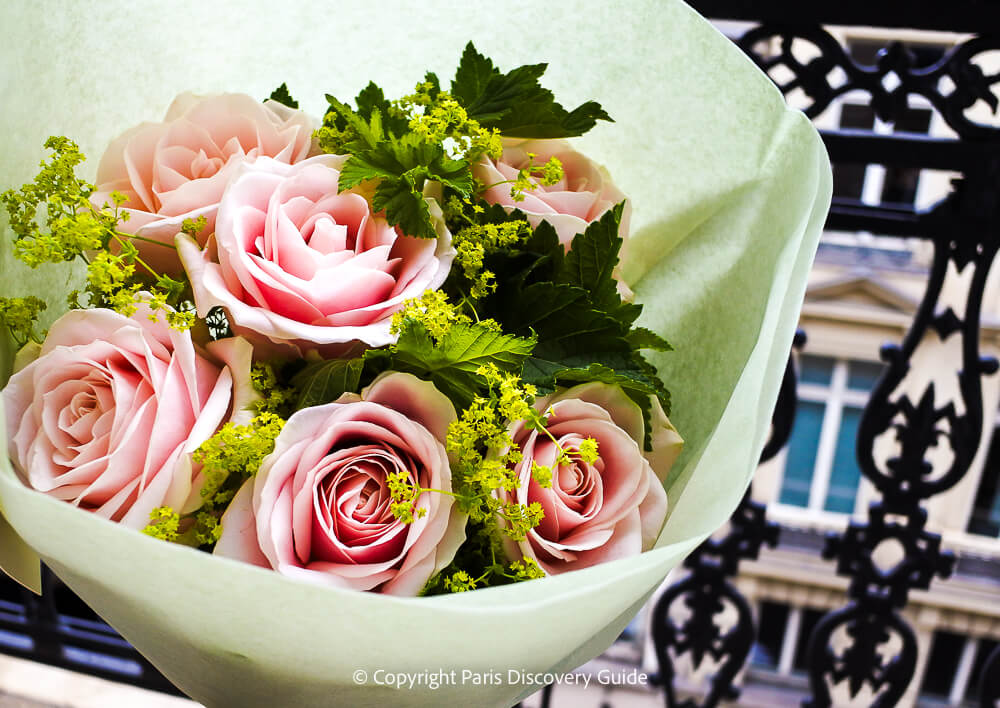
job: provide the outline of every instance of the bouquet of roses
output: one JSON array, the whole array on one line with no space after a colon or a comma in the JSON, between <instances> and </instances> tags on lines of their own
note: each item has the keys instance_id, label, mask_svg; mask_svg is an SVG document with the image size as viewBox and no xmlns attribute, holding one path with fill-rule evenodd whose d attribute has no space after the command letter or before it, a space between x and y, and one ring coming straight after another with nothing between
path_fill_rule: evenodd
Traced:
<instances>
[{"instance_id":1,"label":"bouquet of roses","mask_svg":"<svg viewBox=\"0 0 1000 708\"><path fill-rule=\"evenodd\" d=\"M692 195L664 197L674 216L630 234L633 206L602 169L567 141L611 118L595 101L567 110L539 82L544 63L502 71L469 43L449 84L429 72L410 94L391 100L372 82L349 103L330 95L321 123L301 112L284 84L264 102L245 95L178 96L161 123L142 123L111 142L92 185L74 173L83 156L67 137L46 142L52 153L33 182L4 194L17 257L29 265L83 259L87 280L43 337L34 323L45 303L33 295L0 298L0 314L20 349L2 397L7 449L0 462L0 566L29 585L37 582L37 554L186 693L210 705L341 704L509 703L538 689L517 677L571 669L608 646L674 564L719 524L738 500L763 440L829 190L828 169L814 131L753 73L777 132L762 144L760 173L715 196L692 162ZM461 680L413 691L375 676L460 668ZM684 343L674 353L663 335Z\"/></svg>"},{"instance_id":2,"label":"bouquet of roses","mask_svg":"<svg viewBox=\"0 0 1000 708\"><path fill-rule=\"evenodd\" d=\"M641 350L670 350L665 339L633 324L641 312L615 275L627 222L627 203L602 170L560 138L578 135L609 116L593 101L568 112L537 82L545 65L523 66L503 74L469 43L447 91L431 72L412 94L392 102L371 82L350 106L331 96L323 125L316 132L283 85L262 104L245 95L179 96L162 123L140 125L114 141L100 162L96 187L73 176L82 155L67 137L48 140L53 155L32 183L2 195L16 235L14 254L31 266L79 257L87 261L87 285L43 340L33 333L38 298L0 298L0 317L37 357L14 374L4 391L11 459L22 480L35 489L151 535L335 587L406 595L463 591L559 573L651 549L666 517L664 481L682 442L663 412L670 396Z\"/></svg>"}]
</instances>

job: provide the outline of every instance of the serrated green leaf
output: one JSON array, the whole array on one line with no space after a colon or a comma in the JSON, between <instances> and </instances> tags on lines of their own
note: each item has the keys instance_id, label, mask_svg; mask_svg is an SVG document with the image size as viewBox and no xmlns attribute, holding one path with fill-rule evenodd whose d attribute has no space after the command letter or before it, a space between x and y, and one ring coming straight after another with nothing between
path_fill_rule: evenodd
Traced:
<instances>
[{"instance_id":1,"label":"serrated green leaf","mask_svg":"<svg viewBox=\"0 0 1000 708\"><path fill-rule=\"evenodd\" d=\"M466 106L467 113L485 126L497 127L504 117L515 111L524 110L532 111L540 101L544 105L550 105L554 100L552 94L538 84L538 80L545 72L547 63L520 66L505 74L497 74L491 77L483 91L472 103Z\"/></svg>"},{"instance_id":2,"label":"serrated green leaf","mask_svg":"<svg viewBox=\"0 0 1000 708\"><path fill-rule=\"evenodd\" d=\"M503 370L516 372L520 370L523 360L532 352L533 340L500 333L477 324L456 324L436 343L423 325L412 320L407 320L393 349L393 367L427 377L459 407L467 406L481 390L483 381L476 372L481 366L491 363Z\"/></svg>"},{"instance_id":3,"label":"serrated green leaf","mask_svg":"<svg viewBox=\"0 0 1000 708\"><path fill-rule=\"evenodd\" d=\"M464 197L471 195L474 184L474 179L468 162L461 160L453 160L445 156L436 160L428 166L427 177L437 181L454 190Z\"/></svg>"},{"instance_id":4,"label":"serrated green leaf","mask_svg":"<svg viewBox=\"0 0 1000 708\"><path fill-rule=\"evenodd\" d=\"M631 330L626 337L630 345L635 349L650 349L658 351L673 351L673 347L666 340L650 330L643 327L638 327Z\"/></svg>"},{"instance_id":5,"label":"serrated green leaf","mask_svg":"<svg viewBox=\"0 0 1000 708\"><path fill-rule=\"evenodd\" d=\"M362 117L366 119L370 118L372 112L377 110L383 115L388 114L390 107L390 103L385 97L382 89L373 82L371 82L355 97L355 103L357 107L356 112Z\"/></svg>"},{"instance_id":6,"label":"serrated green leaf","mask_svg":"<svg viewBox=\"0 0 1000 708\"><path fill-rule=\"evenodd\" d=\"M528 92L519 98L520 104L516 109L503 113L498 119L489 122L490 127L496 128L506 135L539 139L570 137L584 134L596 125L597 119L611 121L610 117L596 102L588 102L569 112L555 102L553 95L548 90L539 89Z\"/></svg>"},{"instance_id":7,"label":"serrated green leaf","mask_svg":"<svg viewBox=\"0 0 1000 708\"><path fill-rule=\"evenodd\" d=\"M466 47L451 87L451 93L466 109L469 116L487 128L496 128L506 135L528 138L554 138L581 135L594 126L597 120L612 120L597 102L589 101L569 112L556 102L551 92L540 85L538 81L548 66L543 63L520 66L505 74L500 72L489 59L478 52L470 41Z\"/></svg>"},{"instance_id":8,"label":"serrated green leaf","mask_svg":"<svg viewBox=\"0 0 1000 708\"><path fill-rule=\"evenodd\" d=\"M433 72L427 71L423 80L431 85L428 95L432 100L436 99L440 91L440 81L437 75Z\"/></svg>"},{"instance_id":9,"label":"serrated green leaf","mask_svg":"<svg viewBox=\"0 0 1000 708\"><path fill-rule=\"evenodd\" d=\"M354 392L358 390L364 363L362 357L345 360L331 360L308 365L291 380L299 393L295 409L325 404L334 401L346 392Z\"/></svg>"},{"instance_id":10,"label":"serrated green leaf","mask_svg":"<svg viewBox=\"0 0 1000 708\"><path fill-rule=\"evenodd\" d=\"M594 305L605 310L615 309L621 302L613 272L618 263L618 255L623 241L618 231L624 207L624 201L611 208L599 219L589 224L585 231L575 236L561 270L556 278L557 282L570 284L587 290Z\"/></svg>"},{"instance_id":11,"label":"serrated green leaf","mask_svg":"<svg viewBox=\"0 0 1000 708\"><path fill-rule=\"evenodd\" d=\"M504 334L478 324L454 324L436 344L423 325L412 320L407 320L394 349L396 359L431 373L452 370L473 373L483 365L491 363L506 371L515 371L519 369L524 359L531 354L534 344L534 339Z\"/></svg>"},{"instance_id":12,"label":"serrated green leaf","mask_svg":"<svg viewBox=\"0 0 1000 708\"><path fill-rule=\"evenodd\" d=\"M543 279L548 280L554 279L556 273L560 272L564 266L566 252L564 247L560 242L555 228L548 221L541 221L525 241L521 250L537 254L537 260L530 268L525 271L525 275L535 277L547 273Z\"/></svg>"},{"instance_id":13,"label":"serrated green leaf","mask_svg":"<svg viewBox=\"0 0 1000 708\"><path fill-rule=\"evenodd\" d=\"M366 180L383 178L394 179L398 178L404 171L390 152L383 150L375 149L352 154L342 166L338 183L338 188L341 192L354 187Z\"/></svg>"},{"instance_id":14,"label":"serrated green leaf","mask_svg":"<svg viewBox=\"0 0 1000 708\"><path fill-rule=\"evenodd\" d=\"M595 126L598 119L610 122L615 122L596 101L589 101L582 104L568 113L562 122L564 128L572 135L581 135L587 132Z\"/></svg>"},{"instance_id":15,"label":"serrated green leaf","mask_svg":"<svg viewBox=\"0 0 1000 708\"><path fill-rule=\"evenodd\" d=\"M472 104L477 98L483 94L490 79L500 73L493 65L491 60L478 52L471 41L465 47L451 87L451 93L458 101L467 106Z\"/></svg>"},{"instance_id":16,"label":"serrated green leaf","mask_svg":"<svg viewBox=\"0 0 1000 708\"><path fill-rule=\"evenodd\" d=\"M645 430L644 445L647 450L651 448L651 397L656 396L668 417L670 409L670 394L654 372L645 371L644 360L640 362L615 352L605 353L592 353L582 357L568 358L557 362L533 356L525 361L522 379L545 390L551 390L555 385L571 386L581 383L596 381L619 386L642 410Z\"/></svg>"},{"instance_id":17,"label":"serrated green leaf","mask_svg":"<svg viewBox=\"0 0 1000 708\"><path fill-rule=\"evenodd\" d=\"M334 95L325 95L329 105L328 113L324 116L324 126L335 126L339 131L350 127L358 137L345 145L346 150L354 154L360 151L373 148L381 142L385 137L382 125L380 110L372 109L369 117L364 117L355 112L351 107L341 102Z\"/></svg>"},{"instance_id":18,"label":"serrated green leaf","mask_svg":"<svg viewBox=\"0 0 1000 708\"><path fill-rule=\"evenodd\" d=\"M341 191L349 189L366 180L401 178L414 185L421 185L425 179L434 179L466 196L470 195L473 185L473 179L468 161L450 159L439 145L425 142L415 135L409 134L398 140L385 140L370 148L361 150L352 155L342 167L339 187ZM373 125L378 122L378 111L373 114Z\"/></svg>"},{"instance_id":19,"label":"serrated green leaf","mask_svg":"<svg viewBox=\"0 0 1000 708\"><path fill-rule=\"evenodd\" d=\"M287 85L283 82L278 88L271 92L269 98L290 108L295 109L299 109L299 103L293 99L288 89Z\"/></svg>"},{"instance_id":20,"label":"serrated green leaf","mask_svg":"<svg viewBox=\"0 0 1000 708\"><path fill-rule=\"evenodd\" d=\"M538 347L553 359L560 359L577 351L630 351L621 323L590 305L585 289L565 284L541 282L522 288L510 288L500 297L504 304L499 320L510 331L521 334L534 331L538 338Z\"/></svg>"},{"instance_id":21,"label":"serrated green leaf","mask_svg":"<svg viewBox=\"0 0 1000 708\"><path fill-rule=\"evenodd\" d=\"M385 210L386 219L390 225L397 225L406 236L431 239L436 238L437 234L432 225L428 207L422 193L415 188L413 184L402 178L382 179L376 189L372 202L373 210L378 211Z\"/></svg>"}]
</instances>

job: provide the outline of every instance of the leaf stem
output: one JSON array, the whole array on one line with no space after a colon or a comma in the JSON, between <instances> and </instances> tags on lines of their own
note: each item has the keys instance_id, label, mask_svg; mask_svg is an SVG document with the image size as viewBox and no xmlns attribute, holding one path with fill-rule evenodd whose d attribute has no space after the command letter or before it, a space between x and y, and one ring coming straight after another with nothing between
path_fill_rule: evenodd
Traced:
<instances>
[{"instance_id":1,"label":"leaf stem","mask_svg":"<svg viewBox=\"0 0 1000 708\"><path fill-rule=\"evenodd\" d=\"M135 262L144 268L152 276L158 280L161 276L157 272L137 255L135 257ZM122 236L129 236L124 234L120 235L116 230L113 234L120 244L124 245L124 241L122 240Z\"/></svg>"}]
</instances>

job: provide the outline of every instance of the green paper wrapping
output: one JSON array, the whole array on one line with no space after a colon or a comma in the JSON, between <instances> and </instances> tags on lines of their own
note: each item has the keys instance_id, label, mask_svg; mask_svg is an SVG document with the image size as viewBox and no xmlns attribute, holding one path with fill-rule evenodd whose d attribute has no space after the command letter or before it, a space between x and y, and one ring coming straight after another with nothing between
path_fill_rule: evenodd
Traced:
<instances>
[{"instance_id":1,"label":"green paper wrapping","mask_svg":"<svg viewBox=\"0 0 1000 708\"><path fill-rule=\"evenodd\" d=\"M503 69L548 58L551 66L543 81L566 106L597 97L617 122L598 126L575 146L611 169L616 183L633 201L632 234L621 270L646 308L639 323L668 338L678 350L653 359L673 394L673 420L687 444L668 481L669 516L655 549L643 555L537 581L455 595L404 599L301 584L268 571L148 538L24 488L0 453L0 567L28 586L38 586L38 556L183 691L208 706L508 706L541 687L518 680L519 672L563 672L585 662L608 647L671 569L731 515L749 481L765 439L831 189L830 167L822 144L807 118L786 108L778 91L730 42L678 0L567 4L491 3L489 12L441 3L372 2L334 7L327 3L271 3L255 1L197 6L192 2L152 3L139 9L128 3L7 3L0 11L0 24L15 28L2 51L13 70L0 75L4 96L13 97L0 117L0 172L13 186L32 177L46 135L67 133L90 156L89 179L107 142L141 120L158 120L177 92L243 91L263 97L284 80L309 113L321 115L323 92L352 97L371 78L393 96L406 92L428 67L448 78L469 38ZM51 319L78 272L32 273L13 262L7 247L0 255L3 295L44 294L52 305ZM440 672L449 678L436 688L377 685L377 672ZM0 344L0 366L9 371L13 352Z\"/></svg>"}]
</instances>

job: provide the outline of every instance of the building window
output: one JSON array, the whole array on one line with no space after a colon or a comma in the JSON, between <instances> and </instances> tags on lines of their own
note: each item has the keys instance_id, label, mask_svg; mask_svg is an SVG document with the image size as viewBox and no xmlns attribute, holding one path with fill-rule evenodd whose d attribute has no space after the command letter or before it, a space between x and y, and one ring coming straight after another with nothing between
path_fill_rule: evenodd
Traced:
<instances>
[{"instance_id":1,"label":"building window","mask_svg":"<svg viewBox=\"0 0 1000 708\"><path fill-rule=\"evenodd\" d=\"M1000 536L1000 426L995 429L980 480L967 528L968 533L978 534L995 537Z\"/></svg>"},{"instance_id":2,"label":"building window","mask_svg":"<svg viewBox=\"0 0 1000 708\"><path fill-rule=\"evenodd\" d=\"M803 354L799 359L798 401L795 421L786 452L784 470L778 501L783 504L843 513L853 513L861 474L855 456L855 441L863 408L882 368L881 364L853 360L849 361Z\"/></svg>"},{"instance_id":3,"label":"building window","mask_svg":"<svg viewBox=\"0 0 1000 708\"><path fill-rule=\"evenodd\" d=\"M968 637L945 631L938 631L934 633L920 691L921 699L918 705L927 707L943 705L966 708L980 705L978 691L983 665L998 643L992 639Z\"/></svg>"},{"instance_id":4,"label":"building window","mask_svg":"<svg viewBox=\"0 0 1000 708\"><path fill-rule=\"evenodd\" d=\"M758 615L758 637L751 653L750 661L753 666L782 675L805 674L808 670L808 642L814 628L823 615L823 611L807 608L790 607L783 604L764 601L760 603Z\"/></svg>"}]
</instances>

